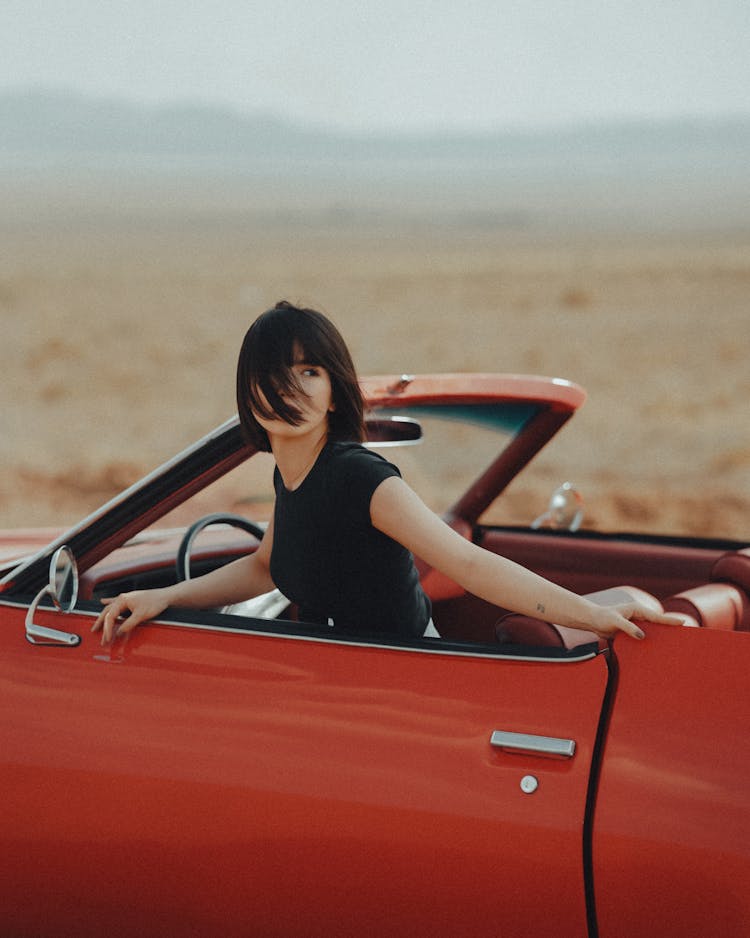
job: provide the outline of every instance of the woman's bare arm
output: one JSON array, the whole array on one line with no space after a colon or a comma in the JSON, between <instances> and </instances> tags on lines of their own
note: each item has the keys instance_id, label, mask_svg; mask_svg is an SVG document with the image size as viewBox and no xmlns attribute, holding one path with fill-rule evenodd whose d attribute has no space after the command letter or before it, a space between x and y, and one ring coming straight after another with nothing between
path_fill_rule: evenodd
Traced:
<instances>
[{"instance_id":1,"label":"woman's bare arm","mask_svg":"<svg viewBox=\"0 0 750 938\"><path fill-rule=\"evenodd\" d=\"M380 484L373 495L370 508L372 522L375 527L409 549L414 554L452 579L468 591L496 605L564 626L591 631L603 637L610 637L620 629L635 638L644 638L642 630L630 620L634 618L665 624L678 624L674 617L651 611L636 603L607 607L599 606L551 582L522 566L471 543L450 528L426 506L407 484L397 477L391 477Z\"/></svg>"},{"instance_id":2,"label":"woman's bare arm","mask_svg":"<svg viewBox=\"0 0 750 938\"><path fill-rule=\"evenodd\" d=\"M271 521L258 548L254 553L225 565L203 576L162 588L132 591L113 598L101 599L105 607L92 626L92 632L102 629L102 644L107 644L120 635L126 634L143 622L155 618L170 606L189 608L211 608L237 603L275 588L270 573L270 560L273 537L273 524ZM130 613L126 619L121 618L125 612Z\"/></svg>"}]
</instances>

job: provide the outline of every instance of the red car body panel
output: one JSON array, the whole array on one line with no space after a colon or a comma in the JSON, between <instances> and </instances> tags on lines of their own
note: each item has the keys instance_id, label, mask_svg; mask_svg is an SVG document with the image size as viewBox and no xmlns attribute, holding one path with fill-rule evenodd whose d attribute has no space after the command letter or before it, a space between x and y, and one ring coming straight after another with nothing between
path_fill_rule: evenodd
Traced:
<instances>
[{"instance_id":1,"label":"red car body panel","mask_svg":"<svg viewBox=\"0 0 750 938\"><path fill-rule=\"evenodd\" d=\"M63 533L61 529L29 528L31 529L0 530L0 564L4 565L19 561L45 547L52 541Z\"/></svg>"},{"instance_id":2,"label":"red car body panel","mask_svg":"<svg viewBox=\"0 0 750 938\"><path fill-rule=\"evenodd\" d=\"M149 625L110 651L87 633L92 619L70 614L65 625L84 634L76 649L40 649L18 640L23 628L20 611L1 633L2 657L13 680L4 679L4 696L14 704L2 711L2 739L14 762L3 764L4 868L0 891L6 934L44 934L51 920L70 935L102 935L117 921L125 934L322 935L464 935L546 933L553 921L558 935L587 935L581 843L591 762L608 672L602 655L575 662L513 660ZM577 752L570 761L498 751L489 746L494 729L575 739ZM529 773L538 780L538 790L525 795L519 783ZM53 663L55 680L39 698ZM60 623L50 614L39 616L40 624ZM518 901L531 890L534 905Z\"/></svg>"}]
</instances>

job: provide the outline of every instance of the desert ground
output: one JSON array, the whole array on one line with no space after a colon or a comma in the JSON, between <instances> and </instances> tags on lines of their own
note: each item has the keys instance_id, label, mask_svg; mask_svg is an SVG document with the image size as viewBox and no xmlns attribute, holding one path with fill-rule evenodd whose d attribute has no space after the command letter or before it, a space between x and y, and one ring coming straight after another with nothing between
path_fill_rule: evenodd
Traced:
<instances>
[{"instance_id":1,"label":"desert ground","mask_svg":"<svg viewBox=\"0 0 750 938\"><path fill-rule=\"evenodd\" d=\"M560 376L584 385L589 396L583 409L508 493L508 520L523 524L542 512L553 487L568 479L585 495L588 528L730 537L750 542L750 364L750 226L653 225L647 230L555 222L542 227L503 212L402 210L306 201L287 193L286 201L204 196L175 189L147 192L78 184L38 186L29 178L2 184L0 275L2 406L0 413L0 527L61 525L73 522L233 413L234 369L239 344L251 320L280 297L318 307L332 317L347 338L361 373L497 371Z\"/></svg>"}]
</instances>

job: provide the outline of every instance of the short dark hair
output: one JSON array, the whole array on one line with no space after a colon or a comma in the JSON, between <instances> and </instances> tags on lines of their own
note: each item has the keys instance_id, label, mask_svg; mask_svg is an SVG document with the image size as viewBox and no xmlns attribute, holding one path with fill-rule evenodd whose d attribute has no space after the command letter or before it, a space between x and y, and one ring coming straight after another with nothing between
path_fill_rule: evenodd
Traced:
<instances>
[{"instance_id":1,"label":"short dark hair","mask_svg":"<svg viewBox=\"0 0 750 938\"><path fill-rule=\"evenodd\" d=\"M298 425L302 419L301 412L286 398L303 393L292 367L300 353L305 363L325 368L330 377L334 409L329 415L329 439L362 442L365 438L363 398L351 355L340 333L328 318L316 310L297 307L286 301L279 301L276 305L259 316L247 331L240 350L237 369L237 405L240 422L247 441L258 450L270 452L270 443L266 432L255 419L254 412L266 417L276 416L292 425Z\"/></svg>"}]
</instances>

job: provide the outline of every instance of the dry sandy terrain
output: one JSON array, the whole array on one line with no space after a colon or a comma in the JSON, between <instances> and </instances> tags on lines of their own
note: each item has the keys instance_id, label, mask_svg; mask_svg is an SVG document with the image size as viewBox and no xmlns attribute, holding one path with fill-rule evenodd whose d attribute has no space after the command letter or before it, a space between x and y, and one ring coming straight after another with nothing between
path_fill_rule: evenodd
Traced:
<instances>
[{"instance_id":1,"label":"dry sandy terrain","mask_svg":"<svg viewBox=\"0 0 750 938\"><path fill-rule=\"evenodd\" d=\"M537 463L534 477L510 490L511 519L525 522L544 509L549 491L562 480L573 480L586 496L589 527L730 536L750 541L750 364L750 233L743 231L634 233L540 230L470 215L451 218L342 212L266 214L219 202L209 210L165 197L157 205L64 192L24 197L5 185L0 258L2 405L0 412L0 527L71 522L232 414L234 358L245 330L256 314L282 297L320 307L334 319L348 339L361 372L494 371L530 372L565 377L584 385L590 395L585 407Z\"/></svg>"}]
</instances>

